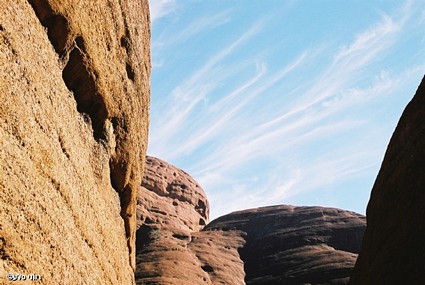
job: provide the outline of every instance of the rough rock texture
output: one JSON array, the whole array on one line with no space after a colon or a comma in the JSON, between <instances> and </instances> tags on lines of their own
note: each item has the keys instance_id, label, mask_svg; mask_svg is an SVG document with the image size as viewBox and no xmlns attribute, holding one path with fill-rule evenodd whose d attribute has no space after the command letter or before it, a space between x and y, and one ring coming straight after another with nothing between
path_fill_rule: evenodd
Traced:
<instances>
[{"instance_id":1,"label":"rough rock texture","mask_svg":"<svg viewBox=\"0 0 425 285\"><path fill-rule=\"evenodd\" d=\"M135 217L136 197L141 177L147 143L150 63L149 56L150 34L148 0L65 0L0 0L0 209L0 284L7 272L24 274L33 273L43 276L43 284L131 284L135 281L131 270L134 265Z\"/></svg>"},{"instance_id":2,"label":"rough rock texture","mask_svg":"<svg viewBox=\"0 0 425 285\"><path fill-rule=\"evenodd\" d=\"M148 157L143 182L139 193L137 215L139 228L137 232L137 261L136 284L246 284L281 284L347 284L350 274L355 262L365 227L365 218L358 214L333 208L311 207L276 206L237 212L221 217L204 227L208 219L208 203L204 193L198 184L186 173L159 159Z\"/></svg>"},{"instance_id":3,"label":"rough rock texture","mask_svg":"<svg viewBox=\"0 0 425 285\"><path fill-rule=\"evenodd\" d=\"M153 220L160 224L174 220L173 223L183 223L185 228L191 231L198 231L205 226L209 218L209 203L203 190L195 180L188 174L182 170L169 164L166 162L154 157L146 156L146 168L143 175L142 186L138 191L144 191L138 195L139 199L138 204L140 208L139 214L138 223ZM163 211L163 213L156 211L152 203L158 203L163 200L162 205L158 205L157 209ZM150 193L155 198L146 199ZM144 198L147 201L139 201Z\"/></svg>"},{"instance_id":4,"label":"rough rock texture","mask_svg":"<svg viewBox=\"0 0 425 285\"><path fill-rule=\"evenodd\" d=\"M183 284L187 285L212 284L243 284L243 265L237 250L245 243L240 231L224 231L206 232L200 231L208 221L209 206L204 192L195 180L183 171L163 161L153 157L147 157L145 173L139 192L137 214L139 228L137 232L136 284Z\"/></svg>"},{"instance_id":5,"label":"rough rock texture","mask_svg":"<svg viewBox=\"0 0 425 285\"><path fill-rule=\"evenodd\" d=\"M312 207L298 207L281 205L235 212L212 221L204 230L238 230L246 233L246 244L240 251L240 255L245 264L246 284L348 284L348 280L359 250L365 226L365 217L352 212L332 208Z\"/></svg>"},{"instance_id":6,"label":"rough rock texture","mask_svg":"<svg viewBox=\"0 0 425 285\"><path fill-rule=\"evenodd\" d=\"M350 284L359 284L363 285L372 284L425 284L425 177L425 77L411 102L407 106L389 143L382 165L372 190L367 210L367 227L358 260L355 267Z\"/></svg>"}]
</instances>

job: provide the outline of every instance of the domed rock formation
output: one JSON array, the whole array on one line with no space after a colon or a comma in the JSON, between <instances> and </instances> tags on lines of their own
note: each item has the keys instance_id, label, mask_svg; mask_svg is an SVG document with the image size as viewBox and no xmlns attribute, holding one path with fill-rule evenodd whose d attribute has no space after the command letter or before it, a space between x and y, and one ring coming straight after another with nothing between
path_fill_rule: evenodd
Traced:
<instances>
[{"instance_id":1,"label":"domed rock formation","mask_svg":"<svg viewBox=\"0 0 425 285\"><path fill-rule=\"evenodd\" d=\"M150 34L148 1L74 0L61 1L55 0L0 0L0 92L1 96L0 117L0 284L5 283L6 273L41 275L43 284L133 284L136 194L142 174L147 140L148 122L150 60Z\"/></svg>"},{"instance_id":2,"label":"domed rock formation","mask_svg":"<svg viewBox=\"0 0 425 285\"><path fill-rule=\"evenodd\" d=\"M243 264L239 257L237 250L245 242L238 231L227 232L219 231L213 233L199 232L208 223L209 208L208 201L203 190L191 176L182 170L154 157L147 157L145 173L139 191L137 211L138 224L137 239L136 284L219 284L218 280L227 284L243 284Z\"/></svg>"},{"instance_id":3,"label":"domed rock formation","mask_svg":"<svg viewBox=\"0 0 425 285\"><path fill-rule=\"evenodd\" d=\"M205 193L198 183L188 174L182 170L167 163L157 158L147 156L144 174L142 181L142 188L138 191L143 191L139 196L139 209L138 213L140 216L137 222L142 223L146 220L151 220L155 219L157 223L161 224L168 223L172 220L177 220L177 223L182 222L186 229L192 231L198 231L205 226L209 218L209 205ZM165 202L155 207L172 215L164 216L159 212L152 211L154 206L151 205L152 202L159 203L160 200ZM148 194L152 194L154 198L146 199Z\"/></svg>"},{"instance_id":4,"label":"domed rock formation","mask_svg":"<svg viewBox=\"0 0 425 285\"><path fill-rule=\"evenodd\" d=\"M356 285L403 284L425 284L425 222L425 174L425 76L414 97L404 111L389 144L378 175L373 187L367 210L367 227L359 256L354 269L350 284Z\"/></svg>"},{"instance_id":5,"label":"domed rock formation","mask_svg":"<svg viewBox=\"0 0 425 285\"><path fill-rule=\"evenodd\" d=\"M235 230L242 231L246 236L246 243L240 250L240 255L245 264L246 284L347 284L359 250L365 226L365 217L352 212L332 208L314 207L299 207L282 205L246 210L232 213L219 218L211 222L204 230Z\"/></svg>"},{"instance_id":6,"label":"domed rock formation","mask_svg":"<svg viewBox=\"0 0 425 285\"><path fill-rule=\"evenodd\" d=\"M138 199L137 263L136 284L347 284L350 274L355 262L365 227L365 218L358 214L337 209L316 207L273 206L236 212L219 218L204 227L204 222L208 221L208 203L202 188L187 173L156 158L148 157L144 176ZM206 205L205 210L199 211L199 205Z\"/></svg>"}]
</instances>

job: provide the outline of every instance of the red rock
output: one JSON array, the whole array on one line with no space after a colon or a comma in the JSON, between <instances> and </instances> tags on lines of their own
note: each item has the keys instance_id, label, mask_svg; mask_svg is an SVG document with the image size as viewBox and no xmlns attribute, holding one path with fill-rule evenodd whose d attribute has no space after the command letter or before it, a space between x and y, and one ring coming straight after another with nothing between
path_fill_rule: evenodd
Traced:
<instances>
[{"instance_id":1,"label":"red rock","mask_svg":"<svg viewBox=\"0 0 425 285\"><path fill-rule=\"evenodd\" d=\"M238 249L245 243L240 232L232 231L199 232L208 222L209 205L203 190L195 180L187 173L157 158L147 157L144 177L139 191L137 211L138 230L136 240L137 253L136 258L136 284L217 284L221 282L231 285L244 284L243 262L239 259Z\"/></svg>"},{"instance_id":2,"label":"red rock","mask_svg":"<svg viewBox=\"0 0 425 285\"><path fill-rule=\"evenodd\" d=\"M160 224L169 223L175 224L182 223L185 230L193 231L197 231L205 226L209 218L209 205L205 193L198 183L188 174L182 170L169 164L166 162L156 158L147 156L146 160L145 169L140 191L138 205L138 220L139 224L146 220L155 220L155 222Z\"/></svg>"}]
</instances>

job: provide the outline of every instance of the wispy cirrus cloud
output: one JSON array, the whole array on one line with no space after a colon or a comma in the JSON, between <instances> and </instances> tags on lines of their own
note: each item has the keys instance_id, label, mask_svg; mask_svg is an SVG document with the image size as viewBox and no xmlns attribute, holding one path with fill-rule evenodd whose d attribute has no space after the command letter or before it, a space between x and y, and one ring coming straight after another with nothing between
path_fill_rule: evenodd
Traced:
<instances>
[{"instance_id":1,"label":"wispy cirrus cloud","mask_svg":"<svg viewBox=\"0 0 425 285\"><path fill-rule=\"evenodd\" d=\"M380 111L373 109L394 100L396 92L412 82L412 74L425 72L423 62L411 67L395 71L379 64L392 54L394 49L403 37L415 9L410 5L406 5L395 15L380 13L379 20L362 31L353 33L351 42L342 42L335 45L321 42L300 51L295 56L285 60L279 60L282 51L271 58L267 56L270 49L257 38L267 23L260 21L253 24L244 32L238 35L226 46L219 48L183 80L177 83L162 104L160 116L154 119L150 140L149 152L184 167L202 184L210 199L213 217L235 210L262 205L283 203L300 194L337 185L348 179L366 176L371 177L371 170L377 171L386 141L378 139L384 131L376 120ZM202 18L199 26L188 24L185 33L178 34L171 42L186 41L191 37L215 25L231 25L232 10L227 10ZM248 48L251 55L243 60L229 60Z\"/></svg>"},{"instance_id":2,"label":"wispy cirrus cloud","mask_svg":"<svg viewBox=\"0 0 425 285\"><path fill-rule=\"evenodd\" d=\"M202 17L196 18L189 24L180 31L167 37L166 39L159 39L165 45L170 46L174 45L178 43L184 42L200 33L204 33L212 29L216 28L229 22L231 13L230 15L231 9L225 10L212 15L207 15Z\"/></svg>"},{"instance_id":3,"label":"wispy cirrus cloud","mask_svg":"<svg viewBox=\"0 0 425 285\"><path fill-rule=\"evenodd\" d=\"M150 18L152 23L174 11L176 7L177 1L178 0L149 0L150 14Z\"/></svg>"},{"instance_id":4,"label":"wispy cirrus cloud","mask_svg":"<svg viewBox=\"0 0 425 285\"><path fill-rule=\"evenodd\" d=\"M188 117L195 108L206 99L208 95L224 77L228 73L224 70L224 66L220 66L219 63L237 49L240 45L244 43L258 31L261 25L255 23L252 27L230 44L219 51L208 60L198 69L191 74L188 79L173 89L170 95L170 101L162 108L166 110L162 115L158 122L160 127L152 138L151 143L154 152L160 152L160 149L167 149L166 145L173 140L173 136L182 129L187 129ZM256 76L262 75L261 67ZM240 92L235 93L239 93L245 88L242 86ZM214 77L214 82L210 79Z\"/></svg>"}]
</instances>

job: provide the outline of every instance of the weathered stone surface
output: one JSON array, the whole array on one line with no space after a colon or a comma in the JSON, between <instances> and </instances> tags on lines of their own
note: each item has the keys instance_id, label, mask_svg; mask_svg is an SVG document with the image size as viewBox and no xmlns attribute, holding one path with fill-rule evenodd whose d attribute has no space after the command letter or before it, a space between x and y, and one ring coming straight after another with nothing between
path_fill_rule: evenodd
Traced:
<instances>
[{"instance_id":1,"label":"weathered stone surface","mask_svg":"<svg viewBox=\"0 0 425 285\"><path fill-rule=\"evenodd\" d=\"M137 213L139 230L137 231L136 284L230 284L243 284L243 265L237 250L245 243L241 233L237 231L222 231L206 232L200 231L208 221L209 206L204 192L197 182L185 172L163 161L153 157L147 157L145 173L139 192Z\"/></svg>"},{"instance_id":2,"label":"weathered stone surface","mask_svg":"<svg viewBox=\"0 0 425 285\"><path fill-rule=\"evenodd\" d=\"M281 284L347 284L350 274L355 262L365 227L365 217L352 212L329 208L314 207L274 206L236 212L219 218L204 227L203 221L207 221L208 203L204 193L198 184L186 173L156 158L148 157L144 177L138 199L137 263L136 278L137 284L246 284ZM199 204L205 205L200 212Z\"/></svg>"},{"instance_id":3,"label":"weathered stone surface","mask_svg":"<svg viewBox=\"0 0 425 285\"><path fill-rule=\"evenodd\" d=\"M74 0L61 1L55 0L0 0L0 172L0 283L4 282L5 272L26 274L35 273L42 276L44 284L133 284L134 249L136 218L135 211L137 190L141 179L147 141L150 67L149 52L150 35L148 1Z\"/></svg>"},{"instance_id":4,"label":"weathered stone surface","mask_svg":"<svg viewBox=\"0 0 425 285\"><path fill-rule=\"evenodd\" d=\"M246 210L232 213L212 221L204 230L237 230L246 233L246 244L239 250L241 258L245 262L246 284L348 284L348 280L356 259L365 227L365 217L352 212L332 208L312 207L298 207L282 205Z\"/></svg>"},{"instance_id":5,"label":"weathered stone surface","mask_svg":"<svg viewBox=\"0 0 425 285\"><path fill-rule=\"evenodd\" d=\"M425 206L425 105L425 77L411 102L407 106L390 141L380 170L372 190L371 196L367 209L367 227L359 256L355 266L350 284L366 285L371 284L425 284Z\"/></svg>"},{"instance_id":6,"label":"weathered stone surface","mask_svg":"<svg viewBox=\"0 0 425 285\"><path fill-rule=\"evenodd\" d=\"M141 215L138 221L142 222L148 219L155 219L150 215L154 215L157 223L162 224L172 221L173 225L183 222L184 228L191 231L197 231L204 227L208 221L209 217L209 206L208 201L204 192L200 185L188 174L182 170L163 161L154 157L146 156L146 168L143 175L141 192L138 199L146 198L145 193L150 193L152 197L138 203L140 209L137 213ZM151 203L159 203L160 200L164 202L156 207L167 214L162 215L155 210Z\"/></svg>"}]
</instances>

